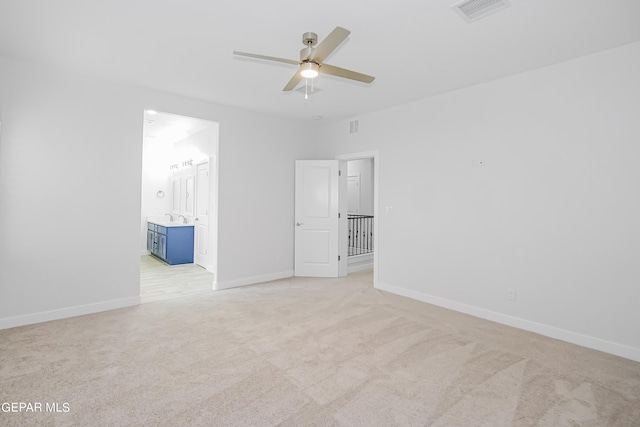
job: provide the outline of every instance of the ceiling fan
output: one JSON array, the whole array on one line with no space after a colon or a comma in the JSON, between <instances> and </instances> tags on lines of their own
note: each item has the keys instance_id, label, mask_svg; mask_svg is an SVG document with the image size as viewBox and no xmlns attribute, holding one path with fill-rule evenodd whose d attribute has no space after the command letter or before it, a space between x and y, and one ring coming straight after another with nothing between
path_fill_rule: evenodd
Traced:
<instances>
[{"instance_id":1,"label":"ceiling fan","mask_svg":"<svg viewBox=\"0 0 640 427\"><path fill-rule=\"evenodd\" d=\"M283 89L283 91L291 91L301 82L303 78L314 78L321 74L326 74L362 82L369 83L373 82L375 77L331 65L324 63L324 60L349 36L350 31L338 26L319 44L317 44L318 36L312 32L303 33L302 41L305 46L300 52L300 61L236 51L232 53L236 55L267 60L295 65L300 68L294 75Z\"/></svg>"}]
</instances>

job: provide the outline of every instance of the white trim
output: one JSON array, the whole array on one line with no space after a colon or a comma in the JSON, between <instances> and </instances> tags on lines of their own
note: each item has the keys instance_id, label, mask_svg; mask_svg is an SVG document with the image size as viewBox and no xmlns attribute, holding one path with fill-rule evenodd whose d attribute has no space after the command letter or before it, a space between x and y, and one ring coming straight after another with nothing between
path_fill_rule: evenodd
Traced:
<instances>
[{"instance_id":1,"label":"white trim","mask_svg":"<svg viewBox=\"0 0 640 427\"><path fill-rule=\"evenodd\" d=\"M548 325L500 313L474 306L430 295L389 284L379 282L373 286L378 289L424 302L495 322L567 342L640 362L640 349L626 345L608 341Z\"/></svg>"},{"instance_id":2,"label":"white trim","mask_svg":"<svg viewBox=\"0 0 640 427\"><path fill-rule=\"evenodd\" d=\"M142 250L141 249L140 255L142 256L151 255L151 253L146 249Z\"/></svg>"},{"instance_id":3,"label":"white trim","mask_svg":"<svg viewBox=\"0 0 640 427\"><path fill-rule=\"evenodd\" d=\"M0 330L27 325L61 319L96 313L116 309L139 305L142 301L140 296L126 298L70 307L48 311L0 319Z\"/></svg>"},{"instance_id":4,"label":"white trim","mask_svg":"<svg viewBox=\"0 0 640 427\"><path fill-rule=\"evenodd\" d=\"M214 281L213 286L213 290L222 290L237 287L250 285L276 280L292 277L294 276L294 270L285 271L276 273L272 273L258 276L248 277L219 282Z\"/></svg>"},{"instance_id":5,"label":"white trim","mask_svg":"<svg viewBox=\"0 0 640 427\"><path fill-rule=\"evenodd\" d=\"M340 173L338 185L338 196L339 200L338 205L338 260L338 277L344 277L348 275L348 258L347 239L343 238L348 235L348 192L347 161L338 161Z\"/></svg>"},{"instance_id":6,"label":"white trim","mask_svg":"<svg viewBox=\"0 0 640 427\"><path fill-rule=\"evenodd\" d=\"M209 159L210 198L209 235L209 250L207 271L213 273L216 279L218 275L219 267L219 155L220 133L220 125L218 122L217 140L213 148L214 153ZM215 278L213 289L215 289Z\"/></svg>"}]
</instances>

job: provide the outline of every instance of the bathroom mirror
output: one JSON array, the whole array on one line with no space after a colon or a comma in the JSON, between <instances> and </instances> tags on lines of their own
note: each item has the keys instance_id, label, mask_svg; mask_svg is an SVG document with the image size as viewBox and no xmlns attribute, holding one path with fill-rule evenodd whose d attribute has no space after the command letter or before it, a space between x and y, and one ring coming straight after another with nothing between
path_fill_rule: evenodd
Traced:
<instances>
[{"instance_id":1,"label":"bathroom mirror","mask_svg":"<svg viewBox=\"0 0 640 427\"><path fill-rule=\"evenodd\" d=\"M181 190L181 178L175 176L172 181L172 213L176 214L180 214Z\"/></svg>"},{"instance_id":2,"label":"bathroom mirror","mask_svg":"<svg viewBox=\"0 0 640 427\"><path fill-rule=\"evenodd\" d=\"M191 216L194 214L194 203L195 197L194 188L195 178L193 175L186 177L185 182L185 203L184 214Z\"/></svg>"}]
</instances>

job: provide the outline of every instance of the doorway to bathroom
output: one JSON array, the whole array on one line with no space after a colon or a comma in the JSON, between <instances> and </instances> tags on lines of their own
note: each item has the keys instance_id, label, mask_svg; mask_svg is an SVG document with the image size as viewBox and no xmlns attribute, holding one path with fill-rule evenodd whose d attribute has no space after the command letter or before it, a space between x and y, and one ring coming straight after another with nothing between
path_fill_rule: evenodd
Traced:
<instances>
[{"instance_id":1,"label":"doorway to bathroom","mask_svg":"<svg viewBox=\"0 0 640 427\"><path fill-rule=\"evenodd\" d=\"M143 155L141 194L140 244L141 260L141 296L143 301L183 296L187 294L212 291L217 267L217 182L219 126L217 122L163 112L145 110L143 117ZM171 251L171 231L176 227L193 230L193 238L186 248L181 246L177 250L189 252L189 260L173 266L169 256L162 257ZM162 245L160 251L153 245ZM159 231L167 232L166 238Z\"/></svg>"}]
</instances>

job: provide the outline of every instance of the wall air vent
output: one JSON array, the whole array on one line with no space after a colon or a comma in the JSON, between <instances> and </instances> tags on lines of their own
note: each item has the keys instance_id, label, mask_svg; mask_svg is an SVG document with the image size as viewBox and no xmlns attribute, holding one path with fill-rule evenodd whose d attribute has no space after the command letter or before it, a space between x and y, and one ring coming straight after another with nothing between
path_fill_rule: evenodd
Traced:
<instances>
[{"instance_id":1,"label":"wall air vent","mask_svg":"<svg viewBox=\"0 0 640 427\"><path fill-rule=\"evenodd\" d=\"M508 0L465 0L452 6L453 10L467 22L472 22L511 5Z\"/></svg>"},{"instance_id":2,"label":"wall air vent","mask_svg":"<svg viewBox=\"0 0 640 427\"><path fill-rule=\"evenodd\" d=\"M352 120L354 121L350 121L350 134L357 133L359 129L359 125L358 120Z\"/></svg>"}]
</instances>

